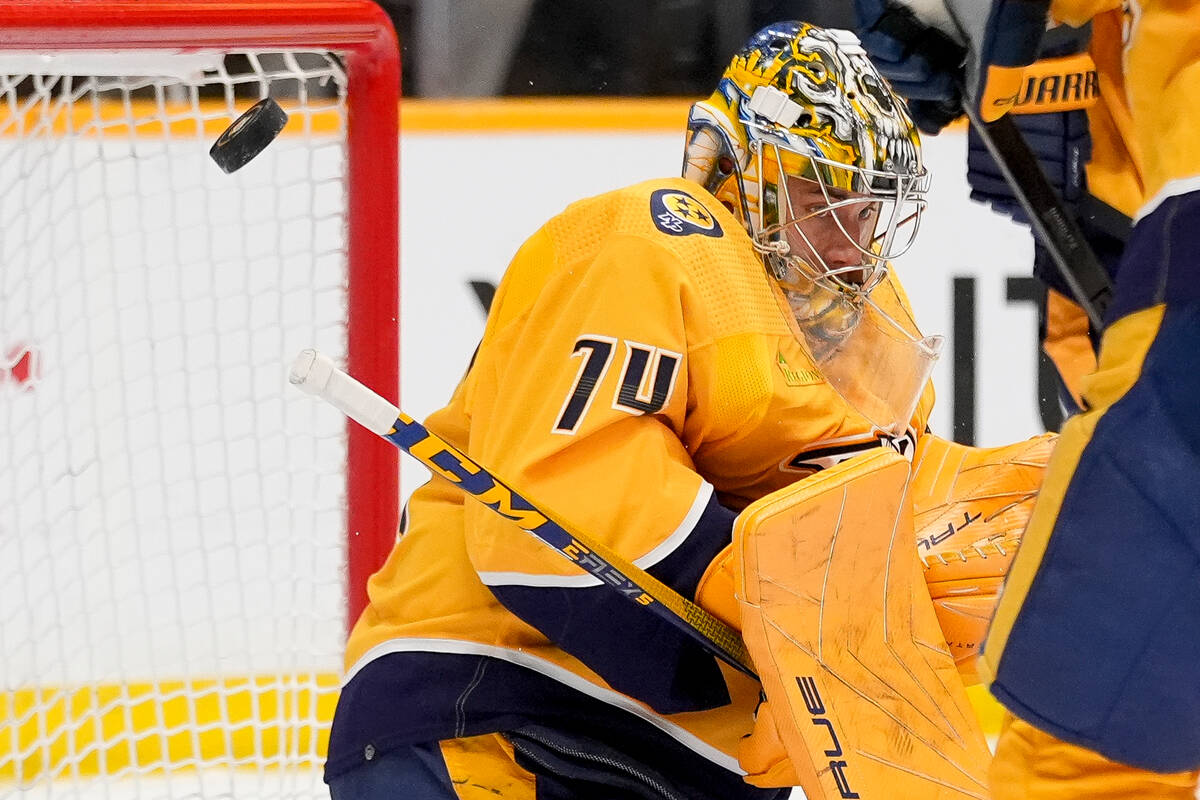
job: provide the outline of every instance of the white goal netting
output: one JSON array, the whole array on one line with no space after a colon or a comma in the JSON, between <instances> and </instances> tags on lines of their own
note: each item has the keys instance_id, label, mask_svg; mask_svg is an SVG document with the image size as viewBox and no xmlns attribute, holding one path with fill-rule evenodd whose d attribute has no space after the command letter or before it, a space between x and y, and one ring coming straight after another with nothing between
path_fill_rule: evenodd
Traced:
<instances>
[{"instance_id":1,"label":"white goal netting","mask_svg":"<svg viewBox=\"0 0 1200 800\"><path fill-rule=\"evenodd\" d=\"M315 344L338 358L346 352L347 297L345 76L339 60L328 53L163 54L4 55L0 62L0 266L0 797L296 797L321 792L319 775L345 635L345 425L339 416L286 386L286 366L298 349ZM218 134L239 112L270 93L291 115L288 129L260 156L234 175L222 174L206 153Z\"/></svg>"}]
</instances>

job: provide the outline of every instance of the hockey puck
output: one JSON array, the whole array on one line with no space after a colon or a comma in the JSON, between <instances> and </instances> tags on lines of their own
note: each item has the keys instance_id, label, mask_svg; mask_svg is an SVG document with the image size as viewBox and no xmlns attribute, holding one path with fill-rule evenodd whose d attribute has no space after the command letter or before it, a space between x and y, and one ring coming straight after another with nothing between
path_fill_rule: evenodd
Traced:
<instances>
[{"instance_id":1,"label":"hockey puck","mask_svg":"<svg viewBox=\"0 0 1200 800\"><path fill-rule=\"evenodd\" d=\"M209 155L225 173L233 173L242 167L264 150L284 128L288 118L286 112L272 99L268 97L256 103L234 121L220 136L210 149Z\"/></svg>"}]
</instances>

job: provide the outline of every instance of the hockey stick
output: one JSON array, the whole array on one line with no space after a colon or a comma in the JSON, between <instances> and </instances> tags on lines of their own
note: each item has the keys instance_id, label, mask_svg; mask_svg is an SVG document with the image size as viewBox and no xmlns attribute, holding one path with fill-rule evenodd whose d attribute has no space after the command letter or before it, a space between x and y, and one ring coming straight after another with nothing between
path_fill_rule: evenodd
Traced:
<instances>
[{"instance_id":1,"label":"hockey stick","mask_svg":"<svg viewBox=\"0 0 1200 800\"><path fill-rule=\"evenodd\" d=\"M304 391L327 401L358 423L387 440L500 515L516 523L522 529L540 539L614 591L660 617L726 663L757 680L739 633L626 559L531 503L479 464L399 410L394 405L336 367L328 357L307 348L296 357L289 375L289 381Z\"/></svg>"},{"instance_id":2,"label":"hockey stick","mask_svg":"<svg viewBox=\"0 0 1200 800\"><path fill-rule=\"evenodd\" d=\"M1065 209L1013 121L1007 115L991 123L983 123L971 102L965 102L964 107L972 125L989 150L1030 220L1036 235L1051 256L1075 298L1087 314L1095 330L1100 331L1112 294L1111 280L1084 236L1073 215Z\"/></svg>"}]
</instances>

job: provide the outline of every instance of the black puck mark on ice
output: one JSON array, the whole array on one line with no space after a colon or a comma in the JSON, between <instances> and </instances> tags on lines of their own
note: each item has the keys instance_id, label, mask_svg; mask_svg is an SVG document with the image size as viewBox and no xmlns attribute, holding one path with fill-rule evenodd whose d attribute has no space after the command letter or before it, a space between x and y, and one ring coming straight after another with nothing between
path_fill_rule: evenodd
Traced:
<instances>
[{"instance_id":1,"label":"black puck mark on ice","mask_svg":"<svg viewBox=\"0 0 1200 800\"><path fill-rule=\"evenodd\" d=\"M225 173L233 173L242 167L264 150L282 131L288 119L286 112L269 96L256 103L234 121L220 136L209 151L210 156Z\"/></svg>"}]
</instances>

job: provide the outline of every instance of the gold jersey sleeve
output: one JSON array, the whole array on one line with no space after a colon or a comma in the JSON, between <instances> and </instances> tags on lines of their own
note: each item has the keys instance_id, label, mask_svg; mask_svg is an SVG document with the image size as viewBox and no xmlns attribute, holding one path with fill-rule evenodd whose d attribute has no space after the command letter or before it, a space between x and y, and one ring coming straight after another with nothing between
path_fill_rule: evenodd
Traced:
<instances>
[{"instance_id":1,"label":"gold jersey sleeve","mask_svg":"<svg viewBox=\"0 0 1200 800\"><path fill-rule=\"evenodd\" d=\"M1072 25L1093 24L1093 56L1099 74L1102 104L1089 115L1095 149L1086 173L1094 194L1131 216L1171 183L1200 180L1200 142L1194 134L1200 124L1200 107L1188 100L1200 96L1200 4L1167 0L1054 0L1050 11L1055 18Z\"/></svg>"}]
</instances>

